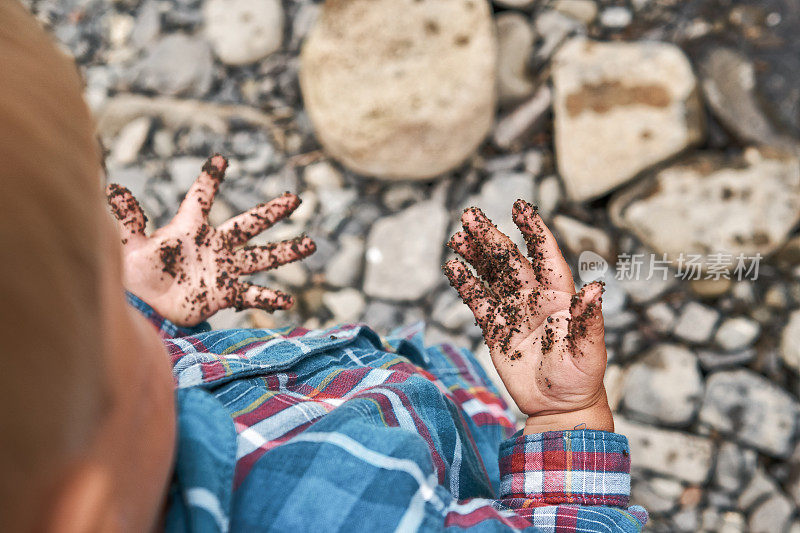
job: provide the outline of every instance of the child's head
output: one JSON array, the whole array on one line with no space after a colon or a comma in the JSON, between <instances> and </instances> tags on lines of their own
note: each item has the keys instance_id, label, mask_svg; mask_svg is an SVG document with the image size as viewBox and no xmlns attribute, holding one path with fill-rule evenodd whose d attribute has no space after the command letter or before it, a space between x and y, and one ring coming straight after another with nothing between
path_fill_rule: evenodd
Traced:
<instances>
[{"instance_id":1,"label":"child's head","mask_svg":"<svg viewBox=\"0 0 800 533\"><path fill-rule=\"evenodd\" d=\"M82 99L80 82L73 64L61 54L31 16L15 1L0 2L0 237L0 302L3 306L0 335L3 356L0 389L3 396L0 411L0 531L40 529L69 530L120 528L141 531L155 518L170 469L174 436L172 385L165 349L152 328L125 306L122 287L119 242L102 200L100 155L94 138L92 121Z\"/></svg>"}]
</instances>

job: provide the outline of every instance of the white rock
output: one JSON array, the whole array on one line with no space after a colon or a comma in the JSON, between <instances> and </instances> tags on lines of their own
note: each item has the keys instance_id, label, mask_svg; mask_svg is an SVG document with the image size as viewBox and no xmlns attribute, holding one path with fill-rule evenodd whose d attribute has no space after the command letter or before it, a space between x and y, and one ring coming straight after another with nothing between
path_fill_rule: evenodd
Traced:
<instances>
[{"instance_id":1,"label":"white rock","mask_svg":"<svg viewBox=\"0 0 800 533\"><path fill-rule=\"evenodd\" d=\"M585 24L591 23L597 15L598 10L597 5L593 0L557 0L551 5L554 9L579 21Z\"/></svg>"},{"instance_id":2,"label":"white rock","mask_svg":"<svg viewBox=\"0 0 800 533\"><path fill-rule=\"evenodd\" d=\"M702 343L709 340L715 325L719 318L719 313L714 309L699 303L690 301L682 308L673 332L677 337L688 342L695 343Z\"/></svg>"},{"instance_id":3,"label":"white rock","mask_svg":"<svg viewBox=\"0 0 800 533\"><path fill-rule=\"evenodd\" d=\"M168 170L172 180L178 190L185 193L198 177L202 169L205 159L194 157L185 156L171 159L168 164Z\"/></svg>"},{"instance_id":4,"label":"white rock","mask_svg":"<svg viewBox=\"0 0 800 533\"><path fill-rule=\"evenodd\" d=\"M299 287L303 286L308 282L309 276L307 268L301 263L296 263L284 265L275 270L270 272L270 276L280 283L286 285L294 287Z\"/></svg>"},{"instance_id":5,"label":"white rock","mask_svg":"<svg viewBox=\"0 0 800 533\"><path fill-rule=\"evenodd\" d=\"M530 21L523 15L513 12L503 12L498 15L495 20L498 42L498 62L497 66L498 98L501 103L514 101L524 98L533 92L534 86L529 70L529 56L532 50L535 37Z\"/></svg>"},{"instance_id":6,"label":"white rock","mask_svg":"<svg viewBox=\"0 0 800 533\"><path fill-rule=\"evenodd\" d=\"M715 486L731 494L741 494L744 486L753 475L756 470L758 454L753 450L742 448L731 442L723 442L720 446L717 455L713 481Z\"/></svg>"},{"instance_id":7,"label":"white rock","mask_svg":"<svg viewBox=\"0 0 800 533\"><path fill-rule=\"evenodd\" d=\"M464 304L453 290L447 290L437 299L432 312L432 318L437 321L445 327L451 329L460 329L474 323L474 317L468 306Z\"/></svg>"},{"instance_id":8,"label":"white rock","mask_svg":"<svg viewBox=\"0 0 800 533\"><path fill-rule=\"evenodd\" d=\"M531 6L537 0L494 0L494 3L499 4L497 5L513 8L525 8Z\"/></svg>"},{"instance_id":9,"label":"white rock","mask_svg":"<svg viewBox=\"0 0 800 533\"><path fill-rule=\"evenodd\" d=\"M727 158L717 154L701 154L658 172L654 177L630 188L612 199L609 208L612 222L634 233L652 249L660 253L666 253L674 266L678 265L682 253L685 259L696 254L703 269L713 264L718 271L735 279L746 279L746 269L736 273L737 259L741 253L746 259L759 253L765 256L780 247L800 217L800 166L795 158L771 152L747 149L742 157Z\"/></svg>"},{"instance_id":10,"label":"white rock","mask_svg":"<svg viewBox=\"0 0 800 533\"><path fill-rule=\"evenodd\" d=\"M778 492L756 507L751 514L748 521L749 529L750 533L771 533L779 531L784 531L794 511L794 507L787 497Z\"/></svg>"},{"instance_id":11,"label":"white rock","mask_svg":"<svg viewBox=\"0 0 800 533\"><path fill-rule=\"evenodd\" d=\"M456 167L472 154L490 130L494 115L496 72L496 41L489 6L486 0L441 0L434 3L409 0L328 0L301 52L300 82L306 107L319 141L332 156L359 173L384 178L431 178Z\"/></svg>"},{"instance_id":12,"label":"white rock","mask_svg":"<svg viewBox=\"0 0 800 533\"><path fill-rule=\"evenodd\" d=\"M537 48L532 62L534 66L539 66L547 63L563 44L567 41L568 37L585 30L582 24L573 18L555 10L545 10L537 15L535 21L535 27L537 35L541 37L542 42Z\"/></svg>"},{"instance_id":13,"label":"white rock","mask_svg":"<svg viewBox=\"0 0 800 533\"><path fill-rule=\"evenodd\" d=\"M334 319L339 322L352 322L358 320L365 307L365 301L360 291L352 288L348 288L335 292L326 292L322 298L324 304L331 312L334 316Z\"/></svg>"},{"instance_id":14,"label":"white rock","mask_svg":"<svg viewBox=\"0 0 800 533\"><path fill-rule=\"evenodd\" d=\"M781 355L786 366L792 369L796 372L800 372L800 310L795 310L789 316L788 324L784 327L781 340Z\"/></svg>"},{"instance_id":15,"label":"white rock","mask_svg":"<svg viewBox=\"0 0 800 533\"><path fill-rule=\"evenodd\" d=\"M344 234L339 237L339 251L325 264L325 276L328 283L336 287L344 287L353 286L357 281L361 274L364 255L365 244L362 238Z\"/></svg>"},{"instance_id":16,"label":"white rock","mask_svg":"<svg viewBox=\"0 0 800 533\"><path fill-rule=\"evenodd\" d=\"M343 180L341 175L337 169L330 163L326 161L322 161L308 166L304 170L304 179L306 184L318 189L334 189L341 188L343 184Z\"/></svg>"},{"instance_id":17,"label":"white rock","mask_svg":"<svg viewBox=\"0 0 800 533\"><path fill-rule=\"evenodd\" d=\"M110 155L110 159L115 162L121 164L129 164L134 162L146 140L153 120L148 117L140 117L132 121L121 130L115 142Z\"/></svg>"},{"instance_id":18,"label":"white rock","mask_svg":"<svg viewBox=\"0 0 800 533\"><path fill-rule=\"evenodd\" d=\"M565 181L568 194L575 200L582 201L602 195L632 178L643 170L676 154L702 137L702 114L696 90L696 81L689 62L679 48L671 44L656 42L602 43L576 37L564 45L555 57L553 74L554 90L555 142L559 170Z\"/></svg>"},{"instance_id":19,"label":"white rock","mask_svg":"<svg viewBox=\"0 0 800 533\"><path fill-rule=\"evenodd\" d=\"M697 357L690 351L677 345L663 344L653 348L640 360L629 367L626 377L623 399L627 410L648 421L667 425L680 426L689 424L693 419L703 395L703 380L698 365Z\"/></svg>"},{"instance_id":20,"label":"white rock","mask_svg":"<svg viewBox=\"0 0 800 533\"><path fill-rule=\"evenodd\" d=\"M676 506L684 489L681 483L673 479L658 477L651 479L638 479L633 481L631 488L631 500L645 507L649 513L656 513L661 514L671 510Z\"/></svg>"},{"instance_id":21,"label":"white rock","mask_svg":"<svg viewBox=\"0 0 800 533\"><path fill-rule=\"evenodd\" d=\"M612 246L610 237L602 230L596 227L585 224L575 219L561 215L556 215L552 221L552 226L558 233L561 238L560 244L575 255L580 255L580 253L587 250L592 251L607 259L611 257L611 250Z\"/></svg>"},{"instance_id":22,"label":"white rock","mask_svg":"<svg viewBox=\"0 0 800 533\"><path fill-rule=\"evenodd\" d=\"M283 38L283 10L280 0L208 0L202 5L205 25L205 35L211 43L216 54L224 63L234 65L243 65L262 59L280 48Z\"/></svg>"},{"instance_id":23,"label":"white rock","mask_svg":"<svg viewBox=\"0 0 800 533\"><path fill-rule=\"evenodd\" d=\"M540 215L545 219L549 219L552 214L558 206L562 198L562 193L560 181L557 176L550 175L544 178L540 181L537 188L536 197Z\"/></svg>"},{"instance_id":24,"label":"white rock","mask_svg":"<svg viewBox=\"0 0 800 533\"><path fill-rule=\"evenodd\" d=\"M715 342L725 350L734 351L748 347L753 344L760 334L760 325L754 320L744 317L733 317L722 322L715 336Z\"/></svg>"},{"instance_id":25,"label":"white rock","mask_svg":"<svg viewBox=\"0 0 800 533\"><path fill-rule=\"evenodd\" d=\"M517 173L498 173L485 182L477 195L471 196L461 207L476 206L482 209L486 215L494 222L498 229L510 237L523 252L526 250L523 238L512 218L512 207L515 200L519 198L528 201L533 200L534 190L534 178L526 173L521 172ZM454 230L458 231L461 227L459 222Z\"/></svg>"},{"instance_id":26,"label":"white rock","mask_svg":"<svg viewBox=\"0 0 800 533\"><path fill-rule=\"evenodd\" d=\"M624 28L630 24L632 20L632 13L627 8L619 6L612 6L614 7L609 7L603 10L600 16L600 21L603 26L616 29Z\"/></svg>"},{"instance_id":27,"label":"white rock","mask_svg":"<svg viewBox=\"0 0 800 533\"><path fill-rule=\"evenodd\" d=\"M543 84L529 100L521 104L501 119L496 125L493 132L492 139L496 146L505 150L512 148L518 143L524 140L527 135L531 135L542 127L548 118L552 100L551 90Z\"/></svg>"},{"instance_id":28,"label":"white rock","mask_svg":"<svg viewBox=\"0 0 800 533\"><path fill-rule=\"evenodd\" d=\"M415 205L395 215L378 220L373 226L369 235L366 254L367 261L364 285L364 290L369 296L394 300L416 300L427 294L442 278L440 265L447 222L447 214L442 205L433 201L427 201Z\"/></svg>"},{"instance_id":29,"label":"white rock","mask_svg":"<svg viewBox=\"0 0 800 533\"><path fill-rule=\"evenodd\" d=\"M664 302L658 302L651 305L646 309L645 314L653 329L660 333L665 334L671 331L677 318L676 314L668 304Z\"/></svg>"},{"instance_id":30,"label":"white rock","mask_svg":"<svg viewBox=\"0 0 800 533\"><path fill-rule=\"evenodd\" d=\"M763 377L748 370L741 369L713 373L706 381L706 391L699 416L700 422L737 441L754 447L766 454L776 457L785 457L791 453L791 448L800 415L800 406L789 394L775 386Z\"/></svg>"},{"instance_id":31,"label":"white rock","mask_svg":"<svg viewBox=\"0 0 800 533\"><path fill-rule=\"evenodd\" d=\"M633 468L647 470L690 483L699 484L705 481L711 467L713 452L713 444L709 439L676 431L666 430L633 422L619 415L615 415L615 431L627 437L631 448L631 462Z\"/></svg>"},{"instance_id":32,"label":"white rock","mask_svg":"<svg viewBox=\"0 0 800 533\"><path fill-rule=\"evenodd\" d=\"M146 56L130 69L129 76L132 82L142 89L154 91L163 95L185 95L202 96L210 89L213 79L213 60L209 45L202 39L193 37L180 33L173 33L164 37L148 49Z\"/></svg>"}]
</instances>

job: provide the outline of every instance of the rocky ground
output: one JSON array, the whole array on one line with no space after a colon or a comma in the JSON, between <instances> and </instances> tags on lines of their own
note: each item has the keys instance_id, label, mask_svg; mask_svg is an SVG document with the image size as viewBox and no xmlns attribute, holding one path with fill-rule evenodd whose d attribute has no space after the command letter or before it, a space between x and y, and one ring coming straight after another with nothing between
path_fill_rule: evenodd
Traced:
<instances>
[{"instance_id":1,"label":"rocky ground","mask_svg":"<svg viewBox=\"0 0 800 533\"><path fill-rule=\"evenodd\" d=\"M795 230L800 214L800 0L735 1L731 0L497 0L491 7L483 0L329 0L327 5L301 0L26 0L80 65L106 150L109 179L129 187L141 201L154 227L168 220L206 157L217 150L231 157L229 176L210 215L214 223L287 190L299 192L305 202L288 223L277 225L258 241L290 237L306 230L318 243L318 252L306 262L255 277L258 281L293 291L299 303L290 313L223 312L213 320L218 327L300 324L310 327L363 320L382 332L405 322L426 320L429 343L450 340L488 356L471 317L438 270L448 254L443 246L465 205L478 204L504 229L513 231L509 207L518 196L538 203L574 266L587 249L609 262L605 311L610 361L606 380L619 431L628 435L634 450L633 500L651 511L651 531L800 531L800 402L800 267L800 239ZM627 280L635 254L671 263L666 274ZM738 255L762 257L757 278L734 279ZM686 276L684 257L698 255L696 276Z\"/></svg>"}]
</instances>

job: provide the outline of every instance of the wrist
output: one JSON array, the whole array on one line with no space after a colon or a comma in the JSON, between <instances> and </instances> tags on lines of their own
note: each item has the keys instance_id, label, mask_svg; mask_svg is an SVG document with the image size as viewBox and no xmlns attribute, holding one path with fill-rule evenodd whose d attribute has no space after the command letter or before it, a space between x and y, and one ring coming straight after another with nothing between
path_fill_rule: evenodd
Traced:
<instances>
[{"instance_id":1,"label":"wrist","mask_svg":"<svg viewBox=\"0 0 800 533\"><path fill-rule=\"evenodd\" d=\"M545 412L530 416L526 420L523 434L543 433L549 431L560 431L578 429L586 429L613 432L614 428L613 416L610 409L604 388L602 389L598 400L586 407L571 411L559 412Z\"/></svg>"}]
</instances>

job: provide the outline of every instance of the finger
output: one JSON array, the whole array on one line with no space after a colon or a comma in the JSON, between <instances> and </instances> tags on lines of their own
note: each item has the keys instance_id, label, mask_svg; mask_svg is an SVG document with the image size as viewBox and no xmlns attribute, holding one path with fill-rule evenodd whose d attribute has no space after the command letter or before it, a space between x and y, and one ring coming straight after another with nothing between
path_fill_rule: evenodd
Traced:
<instances>
[{"instance_id":1,"label":"finger","mask_svg":"<svg viewBox=\"0 0 800 533\"><path fill-rule=\"evenodd\" d=\"M276 268L282 265L302 259L316 252L316 245L310 237L302 236L297 238L267 245L246 247L234 253L234 257L243 274L247 274Z\"/></svg>"},{"instance_id":2,"label":"finger","mask_svg":"<svg viewBox=\"0 0 800 533\"><path fill-rule=\"evenodd\" d=\"M117 184L111 183L106 188L106 194L108 203L111 208L113 214L117 221L120 234L123 244L127 244L135 240L145 238L144 230L147 220L138 202L131 192L126 188Z\"/></svg>"},{"instance_id":3,"label":"finger","mask_svg":"<svg viewBox=\"0 0 800 533\"><path fill-rule=\"evenodd\" d=\"M253 308L261 309L270 312L277 310L283 310L291 308L294 303L292 296L281 291L274 290L244 282L236 283L236 293L232 305L235 309L240 311L244 309Z\"/></svg>"},{"instance_id":4,"label":"finger","mask_svg":"<svg viewBox=\"0 0 800 533\"><path fill-rule=\"evenodd\" d=\"M516 295L521 289L537 285L535 274L530 263L522 254L513 242L495 226L481 210L475 207L470 207L462 215L462 225L466 233L473 237L484 256L484 264L480 268L482 277L495 291L501 299Z\"/></svg>"},{"instance_id":5,"label":"finger","mask_svg":"<svg viewBox=\"0 0 800 533\"><path fill-rule=\"evenodd\" d=\"M443 266L443 270L451 285L455 288L463 302L470 308L478 324L487 336L488 327L496 313L497 302L486 290L482 282L471 273L464 263L456 259L451 259Z\"/></svg>"},{"instance_id":6,"label":"finger","mask_svg":"<svg viewBox=\"0 0 800 533\"><path fill-rule=\"evenodd\" d=\"M596 281L586 285L576 294L572 298L570 309L570 320L565 340L572 356L579 359L584 359L583 364L600 364L605 365L605 355L604 332L602 310L602 294L604 290L602 282Z\"/></svg>"},{"instance_id":7,"label":"finger","mask_svg":"<svg viewBox=\"0 0 800 533\"><path fill-rule=\"evenodd\" d=\"M536 276L537 281L547 288L572 293L576 292L571 271L561 252L556 240L539 215L536 207L523 200L519 199L515 203L512 210L514 222L518 226L524 237L527 245L528 256Z\"/></svg>"},{"instance_id":8,"label":"finger","mask_svg":"<svg viewBox=\"0 0 800 533\"><path fill-rule=\"evenodd\" d=\"M206 220L215 196L223 179L228 163L227 159L219 154L214 154L205 163L200 174L188 191L178 210L178 216Z\"/></svg>"},{"instance_id":9,"label":"finger","mask_svg":"<svg viewBox=\"0 0 800 533\"><path fill-rule=\"evenodd\" d=\"M475 269L479 276L483 277L487 277L487 271L488 266L483 253L478 244L472 236L464 231L457 231L448 242L447 246L462 257Z\"/></svg>"},{"instance_id":10,"label":"finger","mask_svg":"<svg viewBox=\"0 0 800 533\"><path fill-rule=\"evenodd\" d=\"M221 225L218 230L232 247L243 244L252 238L270 227L280 220L287 217L300 205L301 201L296 195L287 192L283 196L261 204L246 212L230 219Z\"/></svg>"}]
</instances>

